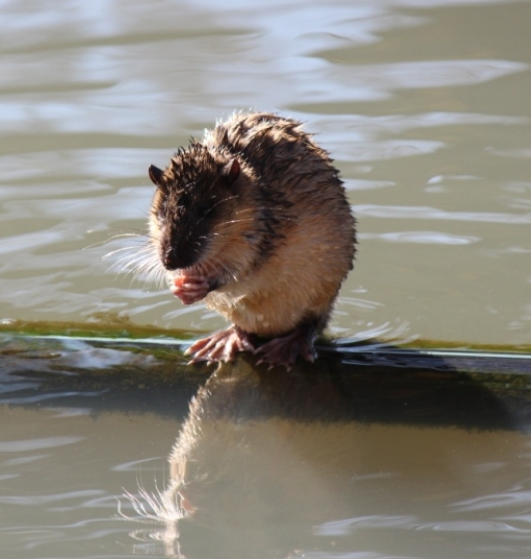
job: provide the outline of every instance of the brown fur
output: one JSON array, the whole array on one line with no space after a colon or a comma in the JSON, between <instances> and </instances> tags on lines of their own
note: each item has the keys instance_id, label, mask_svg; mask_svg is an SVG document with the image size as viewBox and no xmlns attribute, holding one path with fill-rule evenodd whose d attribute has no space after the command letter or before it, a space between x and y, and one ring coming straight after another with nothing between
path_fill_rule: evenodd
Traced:
<instances>
[{"instance_id":1,"label":"brown fur","mask_svg":"<svg viewBox=\"0 0 531 559\"><path fill-rule=\"evenodd\" d=\"M214 286L204 299L207 306L217 311L243 331L265 337L282 336L303 323L314 323L318 330L326 325L338 291L352 265L355 249L355 223L338 173L326 151L318 147L298 122L266 113L237 114L205 134L204 140L178 152L160 178L153 202L150 225L152 243L163 259L170 246L179 247L184 260L184 266L177 265L171 275L205 276ZM239 173L232 184L229 166L236 160Z\"/></svg>"}]
</instances>

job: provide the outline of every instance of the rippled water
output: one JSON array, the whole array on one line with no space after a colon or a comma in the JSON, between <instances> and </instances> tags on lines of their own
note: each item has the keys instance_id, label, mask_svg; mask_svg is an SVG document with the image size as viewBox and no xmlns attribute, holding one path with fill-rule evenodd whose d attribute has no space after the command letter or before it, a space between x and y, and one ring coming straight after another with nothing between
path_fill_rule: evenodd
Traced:
<instances>
[{"instance_id":1,"label":"rippled water","mask_svg":"<svg viewBox=\"0 0 531 559\"><path fill-rule=\"evenodd\" d=\"M297 368L290 372L259 369L242 360L221 368L207 380L206 368L188 369L178 362L173 351L124 342L5 338L0 341L0 418L2 426L0 441L0 531L3 555L16 558L132 557L361 558L520 558L528 555L530 535L531 414L529 404L531 364L526 358L508 358L504 367L526 373L516 377L484 374L489 362L481 355L474 366L470 358L374 354L373 367L351 356L349 365L341 366L336 359L323 357L312 370ZM479 365L482 373L471 372Z\"/></svg>"},{"instance_id":2,"label":"rippled water","mask_svg":"<svg viewBox=\"0 0 531 559\"><path fill-rule=\"evenodd\" d=\"M108 240L118 233L143 231L153 190L146 175L148 164L164 165L173 151L235 109L256 108L275 111L303 120L337 162L359 223L359 254L355 269L343 287L330 332L345 339L430 340L467 347L477 344L528 346L531 342L531 119L530 2L434 0L220 2L165 0L129 3L116 0L39 2L1 1L0 153L0 319L6 324L107 322L114 316L137 324L197 332L216 329L224 323L199 305L184 309L161 287L119 274L116 259L101 259L106 253L137 243L131 238ZM214 492L208 504L211 517L182 522L183 556L296 557L371 559L390 557L525 557L529 555L529 442L528 420L489 432L469 427L383 423L372 416L365 423L350 419L325 430L313 417L297 422L270 419L260 424L206 423L214 440L248 441L249 454L235 455L255 465L257 494ZM162 492L170 478L166 458L188 416L187 402L207 376L202 370L194 385L183 388L182 379L158 391L144 379L124 394L100 382L56 394L34 379L31 358L13 368L5 360L17 350L10 345L3 356L0 455L0 530L5 556L31 558L162 556L179 552L164 528L117 517L117 500L125 489L136 495L139 483L152 492L155 478ZM46 349L51 370L74 376L86 365L121 366L121 353L74 353L68 362L60 349ZM121 499L124 516L137 515L129 502ZM140 359L132 368L138 372L153 364Z\"/></svg>"},{"instance_id":3,"label":"rippled water","mask_svg":"<svg viewBox=\"0 0 531 559\"><path fill-rule=\"evenodd\" d=\"M120 313L139 323L204 331L219 327L223 322L199 306L183 309L164 289L109 272L112 261L99 259L110 250L136 243L131 239L93 247L116 233L144 230L153 189L145 173L150 162L164 165L174 150L235 109L255 107L301 118L337 161L359 222L360 242L357 266L343 289L331 331L343 337L421 338L469 344L528 344L531 339L530 259L530 106L526 94L530 85L530 43L527 24L531 9L528 2L326 2L276 2L267 6L245 2L228 4L161 2L127 4L119 2L69 2L60 8L20 1L2 3L1 159L2 259L0 271L0 317L27 320L93 320L102 312Z\"/></svg>"}]
</instances>

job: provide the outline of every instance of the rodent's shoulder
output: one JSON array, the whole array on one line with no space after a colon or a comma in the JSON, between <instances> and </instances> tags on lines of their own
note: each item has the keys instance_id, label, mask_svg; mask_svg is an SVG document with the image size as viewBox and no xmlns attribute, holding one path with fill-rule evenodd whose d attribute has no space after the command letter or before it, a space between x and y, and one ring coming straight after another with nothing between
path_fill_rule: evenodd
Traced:
<instances>
[{"instance_id":1,"label":"rodent's shoulder","mask_svg":"<svg viewBox=\"0 0 531 559\"><path fill-rule=\"evenodd\" d=\"M284 146L297 143L302 146L309 144L313 145L310 135L303 131L301 123L294 120L269 113L234 113L227 121L218 123L214 129L206 132L204 143L211 149L228 149L235 154L245 154L258 157L265 152L270 152L274 149L279 154Z\"/></svg>"},{"instance_id":2,"label":"rodent's shoulder","mask_svg":"<svg viewBox=\"0 0 531 559\"><path fill-rule=\"evenodd\" d=\"M301 183L302 177L319 176L321 181L329 181L333 183L337 181L337 171L333 166L328 153L314 142L312 135L304 131L302 122L269 113L235 113L227 121L218 123L214 129L206 132L204 143L211 152L228 152L234 156L243 159L244 166L252 169L254 176L259 177L274 189L276 183L283 190L292 188ZM306 187L310 185L305 181Z\"/></svg>"}]
</instances>

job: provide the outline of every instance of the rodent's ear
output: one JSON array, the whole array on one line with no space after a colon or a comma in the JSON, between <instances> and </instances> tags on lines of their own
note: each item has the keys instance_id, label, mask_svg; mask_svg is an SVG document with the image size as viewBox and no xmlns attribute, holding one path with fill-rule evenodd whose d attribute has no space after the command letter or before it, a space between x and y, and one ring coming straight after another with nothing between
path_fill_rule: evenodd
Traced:
<instances>
[{"instance_id":1,"label":"rodent's ear","mask_svg":"<svg viewBox=\"0 0 531 559\"><path fill-rule=\"evenodd\" d=\"M240 165L237 159L235 158L227 163L222 169L222 176L226 177L229 184L232 184L238 177L240 173Z\"/></svg>"},{"instance_id":2,"label":"rodent's ear","mask_svg":"<svg viewBox=\"0 0 531 559\"><path fill-rule=\"evenodd\" d=\"M156 186L160 186L162 177L163 175L163 171L155 166L151 165L148 170L149 176L151 180Z\"/></svg>"}]
</instances>

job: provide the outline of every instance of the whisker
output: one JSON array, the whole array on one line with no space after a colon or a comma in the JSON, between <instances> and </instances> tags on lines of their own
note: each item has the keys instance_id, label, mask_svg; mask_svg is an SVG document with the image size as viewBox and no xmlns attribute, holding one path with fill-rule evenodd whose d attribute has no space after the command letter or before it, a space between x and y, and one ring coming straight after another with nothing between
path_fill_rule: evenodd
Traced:
<instances>
[{"instance_id":1,"label":"whisker","mask_svg":"<svg viewBox=\"0 0 531 559\"><path fill-rule=\"evenodd\" d=\"M156 245L153 239L148 238L147 243L144 238L142 246L133 246L121 247L104 255L102 259L112 258L118 255L119 257L108 267L109 271L115 271L117 275L123 274L127 275L131 274L133 282L141 276L144 276L147 283L153 283L161 288L165 283L166 271L161 264L157 254Z\"/></svg>"},{"instance_id":2,"label":"whisker","mask_svg":"<svg viewBox=\"0 0 531 559\"><path fill-rule=\"evenodd\" d=\"M268 206L256 206L258 207L253 207L253 211L266 211L274 213L275 212L286 212L285 208L274 207ZM244 209L242 209L234 212L236 216L237 215L241 213L248 212L250 212L248 208Z\"/></svg>"},{"instance_id":3,"label":"whisker","mask_svg":"<svg viewBox=\"0 0 531 559\"><path fill-rule=\"evenodd\" d=\"M216 224L216 228L237 224L237 223L254 222L258 225L264 218L247 218L245 219L237 219L229 220ZM280 220L284 220L289 222L294 220L293 218L282 216L277 216L273 219Z\"/></svg>"},{"instance_id":4,"label":"whisker","mask_svg":"<svg viewBox=\"0 0 531 559\"><path fill-rule=\"evenodd\" d=\"M227 274L229 276L237 283L238 279L235 271L228 267L220 258L217 253L213 255L209 255L207 259L202 263L200 264L199 269L203 274L203 275L210 276L216 275L217 271L220 269L224 270Z\"/></svg>"},{"instance_id":5,"label":"whisker","mask_svg":"<svg viewBox=\"0 0 531 559\"><path fill-rule=\"evenodd\" d=\"M141 252L147 249L144 247L139 248L130 246L126 247L123 247L119 248L107 253L100 258L103 260L113 256L118 253L126 251L130 251Z\"/></svg>"},{"instance_id":6,"label":"whisker","mask_svg":"<svg viewBox=\"0 0 531 559\"><path fill-rule=\"evenodd\" d=\"M204 216L203 216L196 222L198 223L207 218L209 213L214 210L217 206L230 200L238 198L238 196L234 195L226 198L217 202L217 203L208 208L208 209Z\"/></svg>"},{"instance_id":7,"label":"whisker","mask_svg":"<svg viewBox=\"0 0 531 559\"><path fill-rule=\"evenodd\" d=\"M92 244L85 247L81 250L86 250L103 246L109 243L118 239L124 238L139 237L137 238L147 237L148 235L146 231L138 229L131 228L128 232L123 231L121 232L116 232L106 239Z\"/></svg>"}]
</instances>

